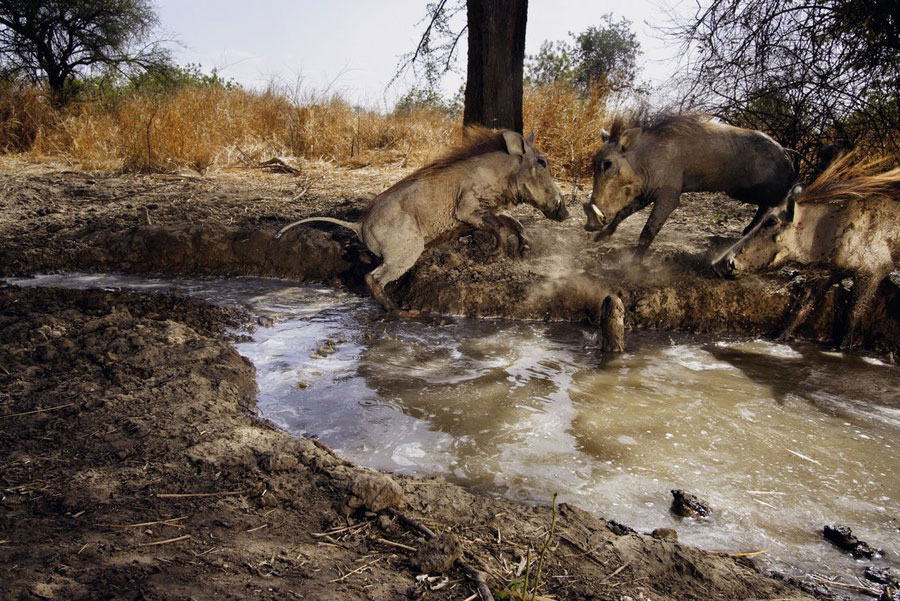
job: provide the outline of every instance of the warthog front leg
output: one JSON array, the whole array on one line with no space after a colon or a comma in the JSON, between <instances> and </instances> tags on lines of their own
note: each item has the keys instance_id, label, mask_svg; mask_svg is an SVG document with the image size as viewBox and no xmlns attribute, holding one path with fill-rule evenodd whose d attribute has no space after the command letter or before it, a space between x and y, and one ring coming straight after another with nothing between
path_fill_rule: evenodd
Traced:
<instances>
[{"instance_id":1,"label":"warthog front leg","mask_svg":"<svg viewBox=\"0 0 900 601\"><path fill-rule=\"evenodd\" d=\"M641 260L646 253L650 245L674 209L679 205L680 197L680 191L666 190L668 191L658 193L652 210L650 216L640 234L638 244L635 253L635 260Z\"/></svg>"},{"instance_id":2,"label":"warthog front leg","mask_svg":"<svg viewBox=\"0 0 900 601\"><path fill-rule=\"evenodd\" d=\"M517 251L519 256L524 256L525 252L530 250L530 246L529 241L526 236L524 228L520 222L511 216L505 215L497 215L496 217L510 230L515 234L517 242Z\"/></svg>"},{"instance_id":3,"label":"warthog front leg","mask_svg":"<svg viewBox=\"0 0 900 601\"><path fill-rule=\"evenodd\" d=\"M789 324L779 336L778 340L783 341L787 341L792 339L797 328L804 323L816 305L821 299L835 280L835 276L828 276L819 279L806 289L803 299L799 303L797 310Z\"/></svg>"},{"instance_id":4,"label":"warthog front leg","mask_svg":"<svg viewBox=\"0 0 900 601\"><path fill-rule=\"evenodd\" d=\"M616 214L614 218L599 232L595 235L594 240L598 242L602 241L609 237L614 233L621 222L636 212L642 210L651 202L650 198L639 197L635 199L628 205Z\"/></svg>"},{"instance_id":5,"label":"warthog front leg","mask_svg":"<svg viewBox=\"0 0 900 601\"><path fill-rule=\"evenodd\" d=\"M495 246L493 252L495 257L505 252L507 238L511 232L517 235L515 226L510 227L510 221L516 221L506 216L499 216L492 213L488 206L481 203L474 195L465 194L458 199L456 209L456 218L462 222L475 228L492 234L495 240Z\"/></svg>"},{"instance_id":6,"label":"warthog front leg","mask_svg":"<svg viewBox=\"0 0 900 601\"><path fill-rule=\"evenodd\" d=\"M839 347L844 350L852 349L859 344L856 335L857 327L862 316L868 312L880 282L884 278L867 274L860 274L855 279L850 303L849 314L846 321L846 326L840 340ZM889 268L884 274L885 277L890 272Z\"/></svg>"}]
</instances>

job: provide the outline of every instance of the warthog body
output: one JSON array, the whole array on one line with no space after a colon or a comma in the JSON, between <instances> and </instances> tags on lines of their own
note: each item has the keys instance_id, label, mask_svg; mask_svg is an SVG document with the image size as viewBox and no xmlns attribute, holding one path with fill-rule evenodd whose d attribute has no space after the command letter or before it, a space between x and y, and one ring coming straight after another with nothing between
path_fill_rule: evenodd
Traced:
<instances>
[{"instance_id":1,"label":"warthog body","mask_svg":"<svg viewBox=\"0 0 900 601\"><path fill-rule=\"evenodd\" d=\"M497 132L473 127L468 132L465 140L441 158L416 171L376 197L364 211L360 221L353 223L326 217L304 219L284 227L277 236L297 225L313 221L331 222L353 230L370 251L383 259L383 263L367 275L365 280L375 299L390 312L397 308L387 295L384 286L400 277L413 266L426 247L470 228L483 230L495 235L497 254L505 249L510 234L515 236L520 254L528 247L523 226L512 217L498 213L521 203L531 204L553 220L563 221L568 214L557 187L551 176L546 157L532 146L533 136L527 140L520 134L510 131Z\"/></svg>"},{"instance_id":2,"label":"warthog body","mask_svg":"<svg viewBox=\"0 0 900 601\"><path fill-rule=\"evenodd\" d=\"M678 206L682 192L724 192L737 200L760 206L750 226L758 222L765 210L783 200L793 182L793 169L782 147L764 133L713 122L694 116L666 116L646 129L630 125L620 118L615 121L610 132L603 132L603 145L593 158L593 189L590 202L584 207L587 217L586 230L599 232L595 238L599 241L611 235L625 218L653 203L652 212L640 235L636 258L642 257L672 211Z\"/></svg>"},{"instance_id":3,"label":"warthog body","mask_svg":"<svg viewBox=\"0 0 900 601\"><path fill-rule=\"evenodd\" d=\"M713 262L714 269L722 276L777 267L788 262L824 265L834 270L830 276L811 286L783 337L789 337L806 318L816 302L834 282L849 274L855 277L849 315L840 343L845 349L855 345L855 329L861 316L866 312L879 284L893 269L900 255L900 169L871 174L872 165L852 165L853 157L849 155L837 161L804 190L797 186L781 204L769 210L757 225Z\"/></svg>"}]
</instances>

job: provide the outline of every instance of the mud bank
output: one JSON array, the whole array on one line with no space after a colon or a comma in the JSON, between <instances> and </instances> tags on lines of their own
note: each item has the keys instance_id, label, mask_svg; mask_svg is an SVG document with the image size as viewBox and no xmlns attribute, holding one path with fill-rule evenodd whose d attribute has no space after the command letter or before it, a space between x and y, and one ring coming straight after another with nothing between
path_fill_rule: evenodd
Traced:
<instances>
[{"instance_id":1,"label":"mud bank","mask_svg":"<svg viewBox=\"0 0 900 601\"><path fill-rule=\"evenodd\" d=\"M499 592L515 580L522 558L544 544L553 512L472 495L439 479L388 478L350 465L313 440L293 438L255 417L254 369L222 337L227 328L243 322L243 314L183 299L96 291L0 288L0 403L3 498L0 502L0 561L5 567L0 597L14 599L399 599L462 599L476 591L465 567L483 571L489 588ZM807 599L789 584L761 576L744 560L693 550L663 537L658 540L561 505L543 571L541 592L559 599ZM444 587L434 591L415 577L425 572L449 577ZM441 544L425 544L418 524L443 537Z\"/></svg>"},{"instance_id":2,"label":"mud bank","mask_svg":"<svg viewBox=\"0 0 900 601\"><path fill-rule=\"evenodd\" d=\"M272 236L282 224L301 216L328 215L354 220L370 198L406 173L397 169L348 171L310 162L301 177L243 171L212 176L134 176L70 171L57 164L36 165L6 158L0 165L0 236L0 276L74 270L181 275L257 275L344 285L365 294L362 277L376 262L349 231L335 226L300 227L277 241ZM659 328L701 332L775 336L786 326L816 271L787 269L732 281L718 279L708 266L713 252L738 236L753 209L717 195L688 195L660 234L642 268L631 267L630 250L647 216L641 212L625 221L614 239L598 246L584 230L579 206L588 192L578 190L571 211L575 217L561 224L545 220L527 207L516 211L532 240L532 251L523 259L491 259L489 239L477 232L428 250L412 271L392 287L391 295L409 308L468 316L581 321L594 319L605 294L616 293L624 300L628 328ZM863 347L883 353L900 353L900 277L883 283L870 311L860 325ZM841 329L852 281L831 288L827 297L797 333L803 338L828 342Z\"/></svg>"}]
</instances>

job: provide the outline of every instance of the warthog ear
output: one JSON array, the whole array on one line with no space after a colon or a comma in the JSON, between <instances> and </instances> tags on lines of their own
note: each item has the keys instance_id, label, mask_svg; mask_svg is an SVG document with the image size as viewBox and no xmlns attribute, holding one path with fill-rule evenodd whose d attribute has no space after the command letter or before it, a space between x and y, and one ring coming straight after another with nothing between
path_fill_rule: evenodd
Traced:
<instances>
[{"instance_id":1,"label":"warthog ear","mask_svg":"<svg viewBox=\"0 0 900 601\"><path fill-rule=\"evenodd\" d=\"M601 132L601 139L603 143L605 143L609 141L611 137L611 135L609 131L602 127Z\"/></svg>"},{"instance_id":2,"label":"warthog ear","mask_svg":"<svg viewBox=\"0 0 900 601\"><path fill-rule=\"evenodd\" d=\"M621 151L625 152L632 147L640 136L642 132L642 128L631 128L622 133L619 140L619 144Z\"/></svg>"},{"instance_id":3,"label":"warthog ear","mask_svg":"<svg viewBox=\"0 0 900 601\"><path fill-rule=\"evenodd\" d=\"M529 135L526 139L526 140L529 144L533 144L535 139L534 130L532 129Z\"/></svg>"},{"instance_id":4,"label":"warthog ear","mask_svg":"<svg viewBox=\"0 0 900 601\"><path fill-rule=\"evenodd\" d=\"M515 155L521 156L525 155L525 139L521 134L511 131L504 131L503 136L506 143L508 154Z\"/></svg>"}]
</instances>

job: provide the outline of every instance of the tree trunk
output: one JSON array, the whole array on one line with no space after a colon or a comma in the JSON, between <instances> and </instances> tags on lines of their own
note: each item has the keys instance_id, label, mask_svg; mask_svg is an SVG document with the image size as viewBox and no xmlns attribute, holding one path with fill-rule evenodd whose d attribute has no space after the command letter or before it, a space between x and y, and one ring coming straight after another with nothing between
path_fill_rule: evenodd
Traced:
<instances>
[{"instance_id":1,"label":"tree trunk","mask_svg":"<svg viewBox=\"0 0 900 601\"><path fill-rule=\"evenodd\" d=\"M463 125L478 124L494 128L506 128L521 133L523 126L522 118L523 72L527 10L527 0L467 0L468 37L468 62Z\"/></svg>"}]
</instances>

